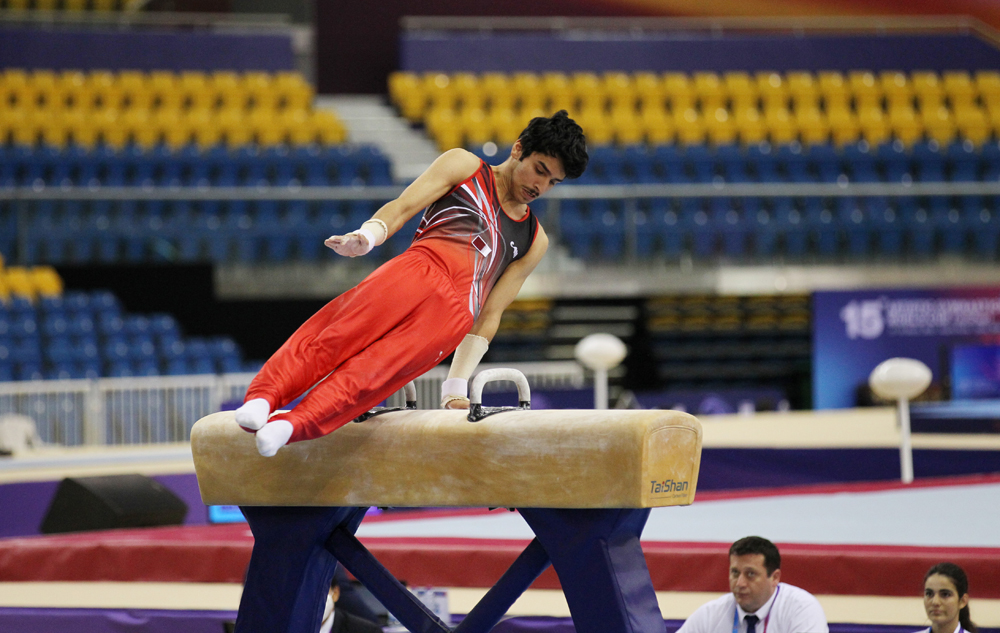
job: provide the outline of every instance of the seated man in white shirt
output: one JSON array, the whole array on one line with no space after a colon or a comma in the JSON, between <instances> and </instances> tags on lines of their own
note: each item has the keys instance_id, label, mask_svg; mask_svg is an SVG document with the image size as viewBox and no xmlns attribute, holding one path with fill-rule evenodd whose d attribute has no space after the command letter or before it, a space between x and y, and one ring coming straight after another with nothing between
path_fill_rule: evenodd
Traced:
<instances>
[{"instance_id":1,"label":"seated man in white shirt","mask_svg":"<svg viewBox=\"0 0 1000 633\"><path fill-rule=\"evenodd\" d=\"M731 592L698 608L676 633L828 633L826 618L821 606L811 594L800 588L780 582L780 553L773 543L761 537L749 536L734 542L729 551L729 579Z\"/></svg>"}]
</instances>

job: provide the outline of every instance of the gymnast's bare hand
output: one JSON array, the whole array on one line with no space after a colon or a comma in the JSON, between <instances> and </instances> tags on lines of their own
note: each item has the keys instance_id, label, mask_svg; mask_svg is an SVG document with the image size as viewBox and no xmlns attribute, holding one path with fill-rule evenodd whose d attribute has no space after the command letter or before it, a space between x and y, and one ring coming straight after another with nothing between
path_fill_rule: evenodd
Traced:
<instances>
[{"instance_id":1,"label":"gymnast's bare hand","mask_svg":"<svg viewBox=\"0 0 1000 633\"><path fill-rule=\"evenodd\" d=\"M453 396L448 396L442 403L442 407L446 409L470 409L470 401L467 397Z\"/></svg>"},{"instance_id":2,"label":"gymnast's bare hand","mask_svg":"<svg viewBox=\"0 0 1000 633\"><path fill-rule=\"evenodd\" d=\"M336 235L330 237L325 240L324 244L333 250L339 255L347 257L355 257L367 254L372 248L365 236L359 232L355 231L342 236Z\"/></svg>"}]
</instances>

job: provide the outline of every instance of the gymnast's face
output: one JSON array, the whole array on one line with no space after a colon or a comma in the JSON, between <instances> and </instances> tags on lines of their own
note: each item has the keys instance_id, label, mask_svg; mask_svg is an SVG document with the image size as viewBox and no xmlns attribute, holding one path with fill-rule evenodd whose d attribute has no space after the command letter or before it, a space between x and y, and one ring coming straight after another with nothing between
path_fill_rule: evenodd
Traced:
<instances>
[{"instance_id":1,"label":"gymnast's face","mask_svg":"<svg viewBox=\"0 0 1000 633\"><path fill-rule=\"evenodd\" d=\"M933 574L925 580L924 599L924 604L927 616L936 629L952 631L957 624L960 610L968 604L968 593L960 597L953 581L947 576L940 574Z\"/></svg>"},{"instance_id":2,"label":"gymnast's face","mask_svg":"<svg viewBox=\"0 0 1000 633\"><path fill-rule=\"evenodd\" d=\"M513 169L511 193L520 204L528 204L545 193L557 184L565 179L565 171L561 159L549 155L535 152L525 157L521 156L520 140L518 140L512 149L512 154L517 160Z\"/></svg>"},{"instance_id":3,"label":"gymnast's face","mask_svg":"<svg viewBox=\"0 0 1000 633\"><path fill-rule=\"evenodd\" d=\"M730 555L730 588L739 606L747 613L754 613L764 605L774 592L780 580L780 569L776 569L769 577L765 567L765 558L763 554L747 554L738 556Z\"/></svg>"}]
</instances>

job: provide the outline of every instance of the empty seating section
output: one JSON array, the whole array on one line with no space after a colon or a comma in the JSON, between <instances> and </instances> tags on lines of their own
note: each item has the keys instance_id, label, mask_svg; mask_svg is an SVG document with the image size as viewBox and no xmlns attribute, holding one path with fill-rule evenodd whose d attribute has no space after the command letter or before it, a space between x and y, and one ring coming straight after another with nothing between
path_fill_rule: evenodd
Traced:
<instances>
[{"instance_id":1,"label":"empty seating section","mask_svg":"<svg viewBox=\"0 0 1000 633\"><path fill-rule=\"evenodd\" d=\"M389 86L390 97L403 116L424 126L443 149L462 145L485 157L484 143L492 141L489 153L501 157L529 119L565 107L585 128L592 161L579 184L627 185L631 184L996 182L1000 176L1000 72L853 72L605 74L393 74ZM620 200L560 200L557 234L574 257L616 259L626 256L742 261L866 258L907 259L933 258L943 253L995 260L1000 233L1000 199L993 196L941 196L789 197L723 197Z\"/></svg>"},{"instance_id":2,"label":"empty seating section","mask_svg":"<svg viewBox=\"0 0 1000 633\"><path fill-rule=\"evenodd\" d=\"M975 148L996 137L1000 124L1000 72L850 72L823 72L634 73L456 74L395 72L389 79L389 96L401 113L411 121L423 123L442 149L491 141L510 145L529 118L564 108L584 127L591 145L615 144L755 144L766 140L776 146L797 141L806 146L831 143L839 147L862 140L874 147L896 138L908 147L923 139L945 147L954 141L970 140Z\"/></svg>"},{"instance_id":3,"label":"empty seating section","mask_svg":"<svg viewBox=\"0 0 1000 633\"><path fill-rule=\"evenodd\" d=\"M26 10L79 12L88 11L100 12L121 11L138 5L134 0L0 0L0 10L4 9L21 11Z\"/></svg>"},{"instance_id":4,"label":"empty seating section","mask_svg":"<svg viewBox=\"0 0 1000 633\"><path fill-rule=\"evenodd\" d=\"M203 150L220 145L237 147L252 143L266 147L278 145L339 144L346 139L343 125L333 112L313 108L313 87L298 73L171 72L165 71L82 72L8 69L0 75L0 139L2 144L32 146L40 144L61 148L71 145L88 149L100 145L119 150L131 144L147 150L162 144L174 150L193 145Z\"/></svg>"},{"instance_id":5,"label":"empty seating section","mask_svg":"<svg viewBox=\"0 0 1000 633\"><path fill-rule=\"evenodd\" d=\"M0 187L257 187L392 185L389 159L372 147L346 145L344 126L332 111L313 109L313 90L298 74L167 72L88 73L8 70L0 74ZM111 200L33 201L17 208L12 201L0 201L0 252L11 256L20 242L20 260L28 263L176 261L284 261L290 258L309 261L328 256L322 246L323 237L374 209L372 203L222 200L215 201Z\"/></svg>"},{"instance_id":6,"label":"empty seating section","mask_svg":"<svg viewBox=\"0 0 1000 633\"><path fill-rule=\"evenodd\" d=\"M243 362L239 346L229 337L185 337L176 320L168 314L137 315L125 312L115 295L107 291L63 291L61 279L52 268L44 266L30 267L0 267L0 381L226 373L257 369Z\"/></svg>"}]
</instances>

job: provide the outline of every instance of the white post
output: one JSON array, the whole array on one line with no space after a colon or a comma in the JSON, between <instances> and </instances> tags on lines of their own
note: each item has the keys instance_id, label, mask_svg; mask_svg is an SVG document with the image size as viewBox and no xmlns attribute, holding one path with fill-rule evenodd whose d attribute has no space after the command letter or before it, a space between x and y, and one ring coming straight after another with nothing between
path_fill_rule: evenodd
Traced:
<instances>
[{"instance_id":1,"label":"white post","mask_svg":"<svg viewBox=\"0 0 1000 633\"><path fill-rule=\"evenodd\" d=\"M594 408L600 410L608 408L608 373L606 369L596 369L594 372L594 385L595 403Z\"/></svg>"},{"instance_id":2,"label":"white post","mask_svg":"<svg viewBox=\"0 0 1000 633\"><path fill-rule=\"evenodd\" d=\"M900 425L900 451L901 473L901 480L904 484L908 484L912 483L914 479L911 437L910 421L908 401L905 397L898 400L898 413Z\"/></svg>"}]
</instances>

